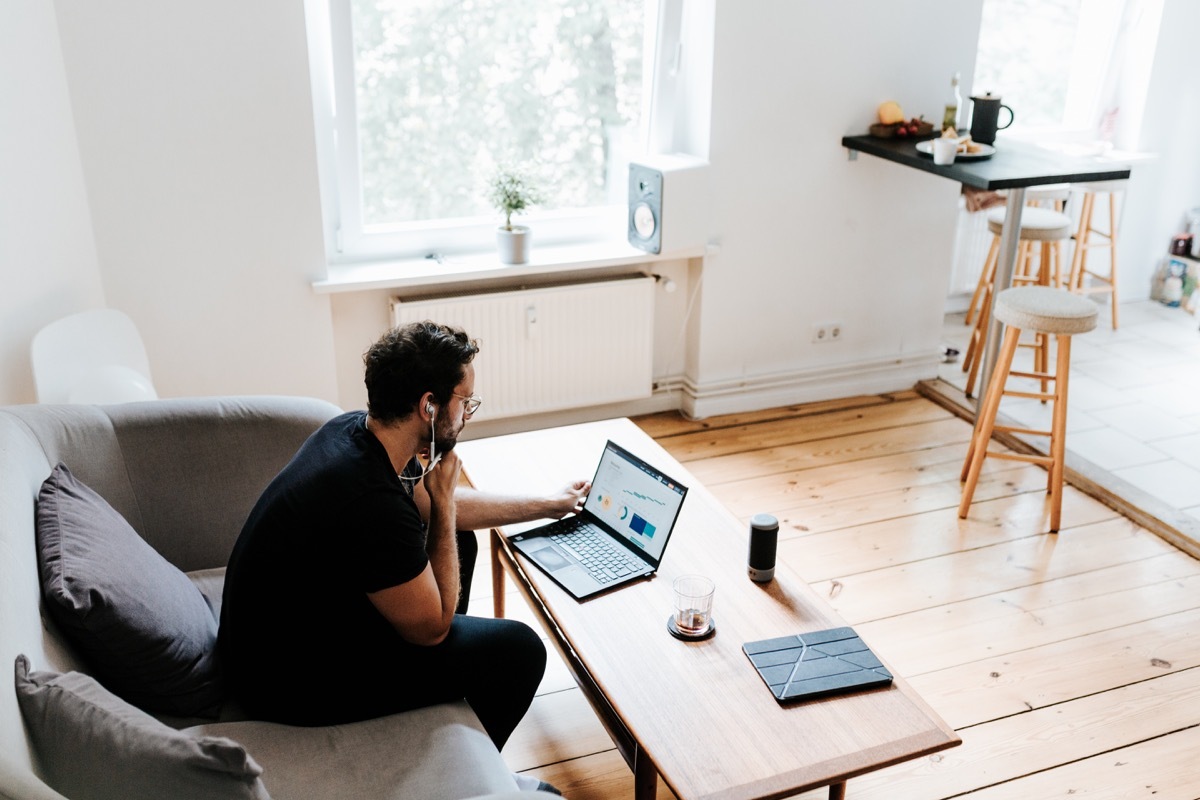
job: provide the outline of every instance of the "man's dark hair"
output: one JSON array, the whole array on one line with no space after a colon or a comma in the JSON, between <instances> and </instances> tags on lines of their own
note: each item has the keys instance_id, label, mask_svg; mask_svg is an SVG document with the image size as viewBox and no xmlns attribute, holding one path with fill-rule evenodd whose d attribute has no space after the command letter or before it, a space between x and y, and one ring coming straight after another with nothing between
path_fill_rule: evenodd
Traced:
<instances>
[{"instance_id":1,"label":"man's dark hair","mask_svg":"<svg viewBox=\"0 0 1200 800\"><path fill-rule=\"evenodd\" d=\"M423 393L431 391L440 407L448 404L453 390L463 380L466 365L470 363L479 349L477 341L469 339L464 330L427 321L393 327L364 353L365 375L369 414L380 422L389 423L406 417L412 412Z\"/></svg>"}]
</instances>

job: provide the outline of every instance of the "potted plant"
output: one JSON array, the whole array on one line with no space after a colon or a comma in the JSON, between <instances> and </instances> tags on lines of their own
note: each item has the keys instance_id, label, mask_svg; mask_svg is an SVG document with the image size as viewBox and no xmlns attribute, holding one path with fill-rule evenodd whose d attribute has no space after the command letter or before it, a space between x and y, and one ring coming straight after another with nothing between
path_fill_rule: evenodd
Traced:
<instances>
[{"instance_id":1,"label":"potted plant","mask_svg":"<svg viewBox=\"0 0 1200 800\"><path fill-rule=\"evenodd\" d=\"M490 186L490 199L494 206L505 215L505 223L497 229L497 243L500 262L506 264L523 264L528 260L530 233L528 226L512 225L512 214L524 211L527 207L540 201L540 195L523 174L510 169L501 169L492 180Z\"/></svg>"}]
</instances>

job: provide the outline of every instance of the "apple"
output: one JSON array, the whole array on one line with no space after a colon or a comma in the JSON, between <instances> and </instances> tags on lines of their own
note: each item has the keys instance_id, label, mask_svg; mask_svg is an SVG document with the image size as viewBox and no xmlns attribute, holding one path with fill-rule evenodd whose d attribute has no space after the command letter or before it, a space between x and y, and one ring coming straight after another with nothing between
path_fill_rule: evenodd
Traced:
<instances>
[{"instance_id":1,"label":"apple","mask_svg":"<svg viewBox=\"0 0 1200 800\"><path fill-rule=\"evenodd\" d=\"M886 101L880 104L877 110L877 115L880 123L887 125L898 123L903 123L905 119L901 107L894 101Z\"/></svg>"}]
</instances>

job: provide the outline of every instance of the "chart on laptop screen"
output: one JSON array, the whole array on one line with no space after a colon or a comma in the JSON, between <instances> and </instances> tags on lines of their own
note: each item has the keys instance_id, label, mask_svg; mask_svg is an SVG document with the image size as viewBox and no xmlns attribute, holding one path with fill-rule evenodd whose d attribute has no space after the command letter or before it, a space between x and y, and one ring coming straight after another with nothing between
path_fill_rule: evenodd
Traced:
<instances>
[{"instance_id":1,"label":"chart on laptop screen","mask_svg":"<svg viewBox=\"0 0 1200 800\"><path fill-rule=\"evenodd\" d=\"M656 559L661 558L666 539L684 497L685 489L646 465L610 447L606 450L598 468L585 508L606 523L615 531Z\"/></svg>"}]
</instances>

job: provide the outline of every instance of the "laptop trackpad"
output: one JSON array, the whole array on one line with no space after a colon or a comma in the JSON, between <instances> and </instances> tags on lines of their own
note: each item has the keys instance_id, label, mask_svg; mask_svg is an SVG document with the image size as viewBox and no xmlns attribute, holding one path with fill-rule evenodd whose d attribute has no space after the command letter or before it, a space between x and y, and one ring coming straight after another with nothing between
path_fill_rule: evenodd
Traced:
<instances>
[{"instance_id":1,"label":"laptop trackpad","mask_svg":"<svg viewBox=\"0 0 1200 800\"><path fill-rule=\"evenodd\" d=\"M551 544L547 543L545 546L530 551L529 556L539 563L541 566L549 572L553 572L564 567L573 564Z\"/></svg>"}]
</instances>

